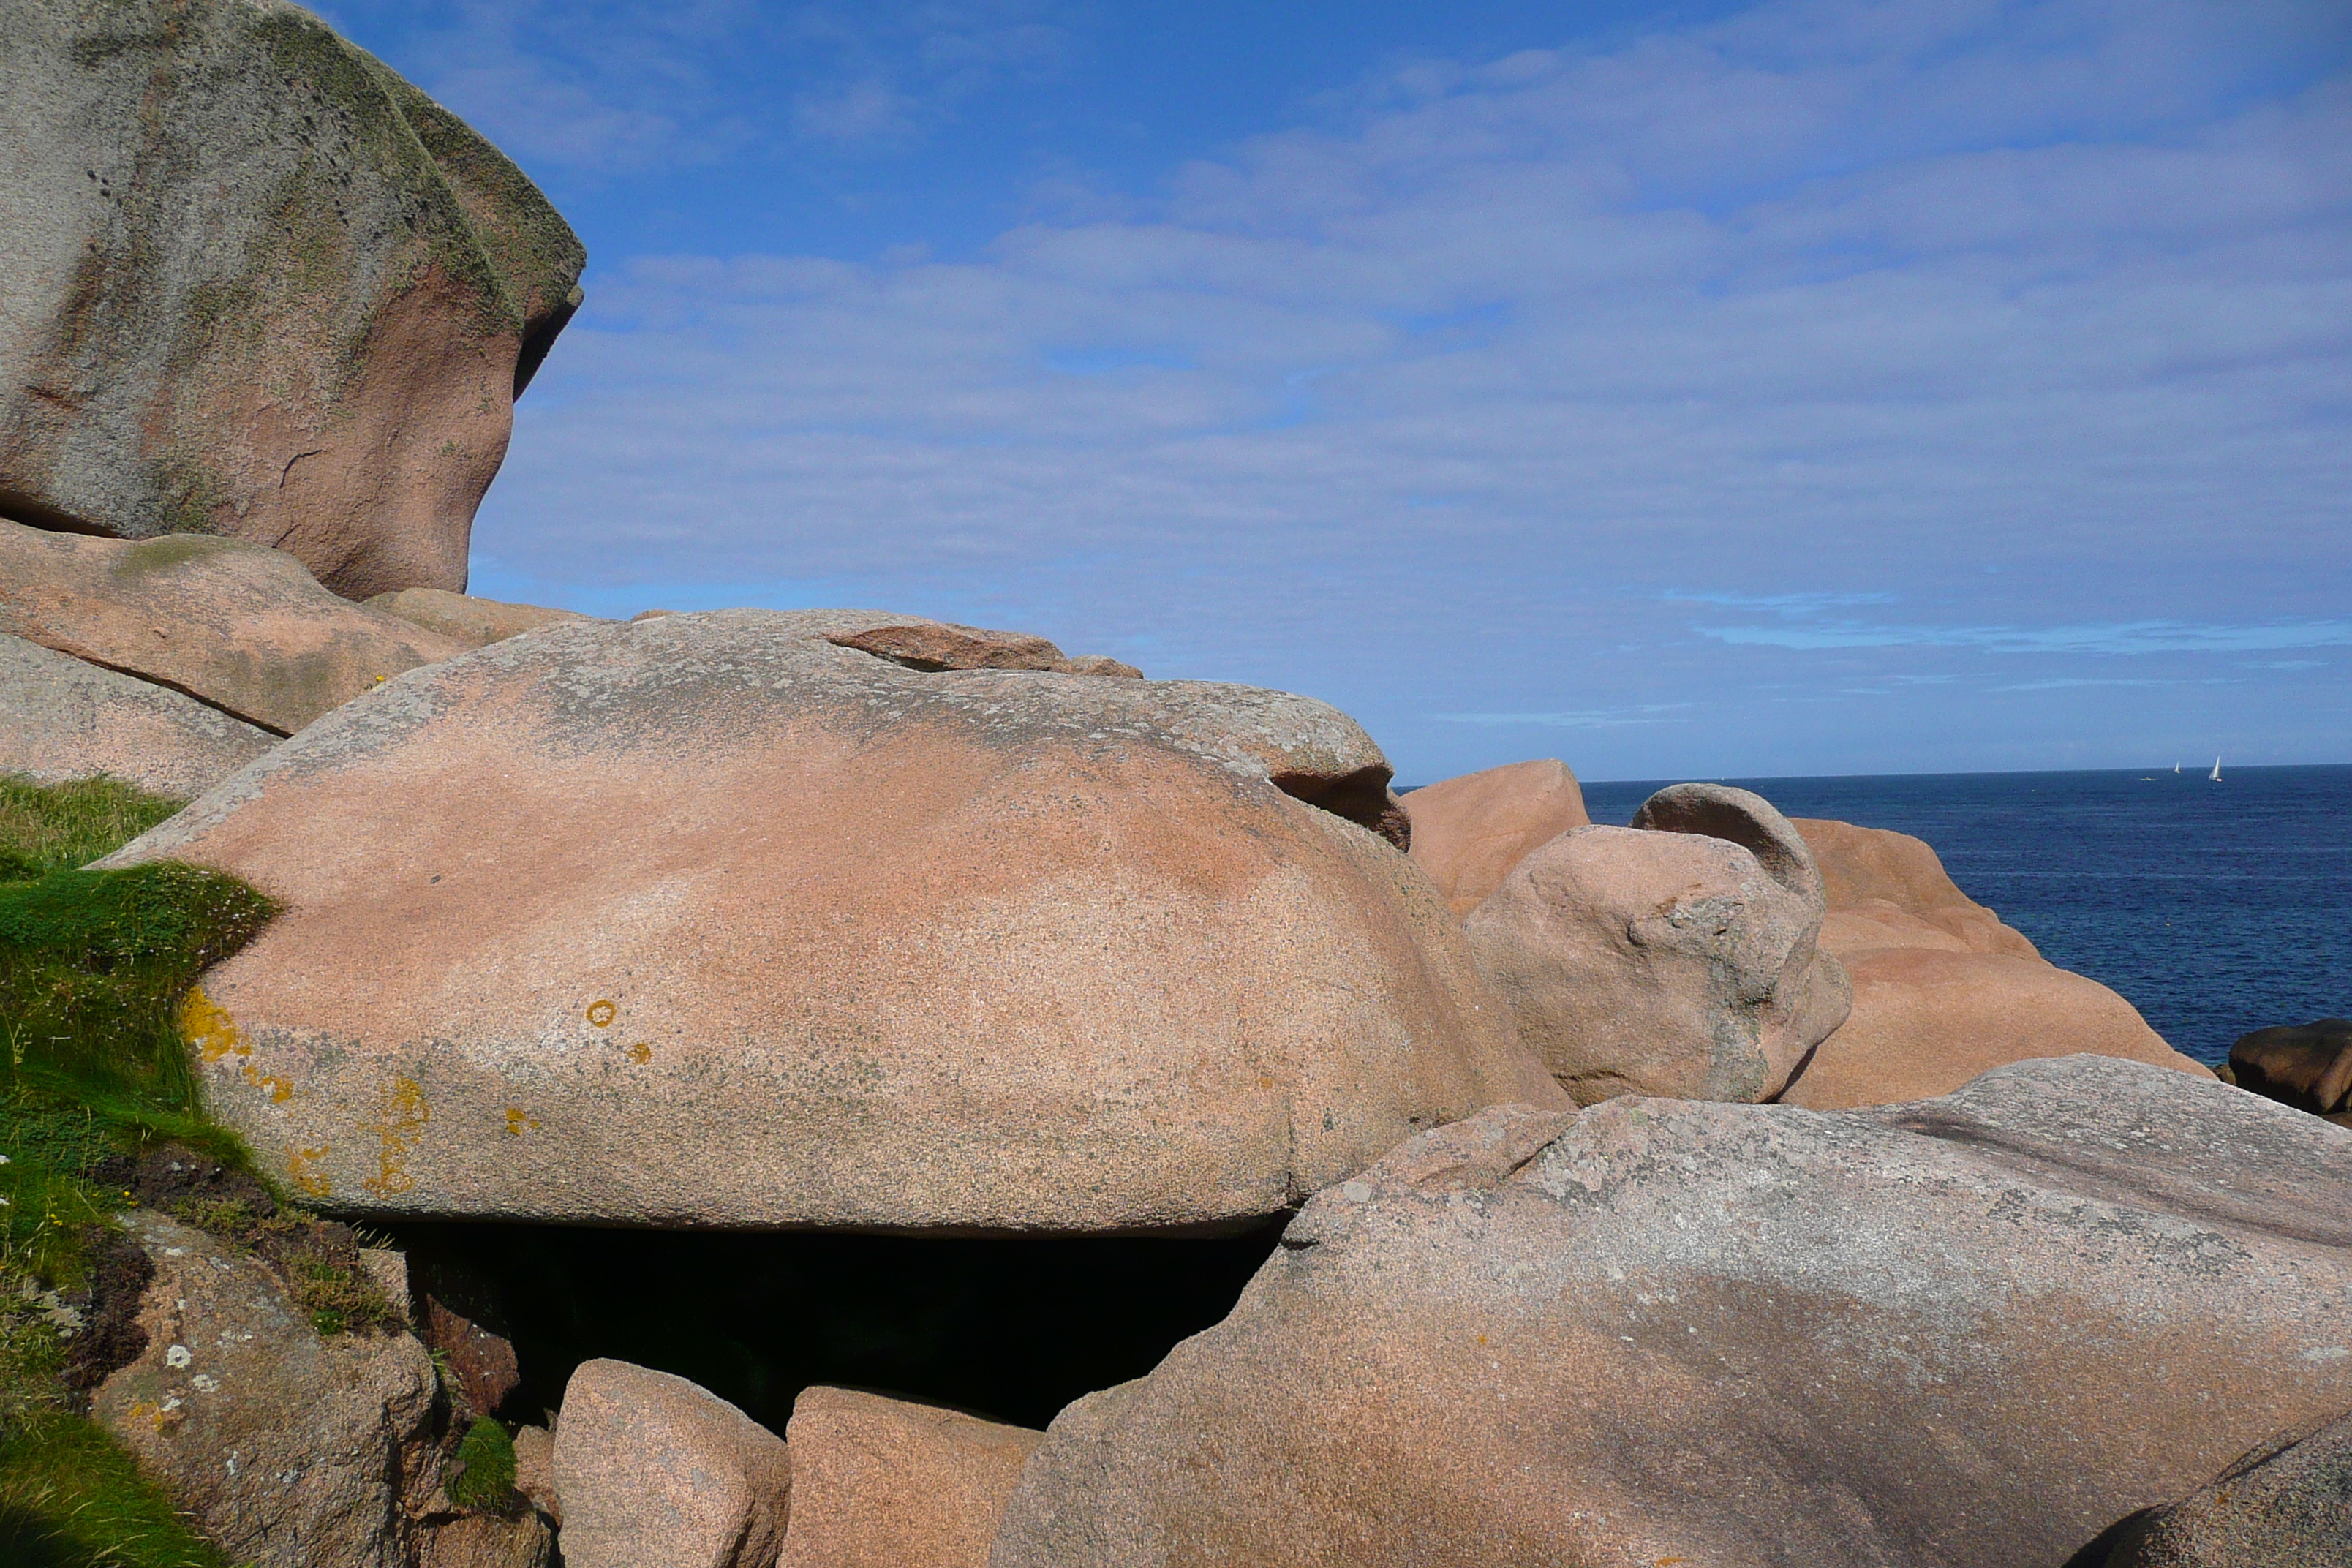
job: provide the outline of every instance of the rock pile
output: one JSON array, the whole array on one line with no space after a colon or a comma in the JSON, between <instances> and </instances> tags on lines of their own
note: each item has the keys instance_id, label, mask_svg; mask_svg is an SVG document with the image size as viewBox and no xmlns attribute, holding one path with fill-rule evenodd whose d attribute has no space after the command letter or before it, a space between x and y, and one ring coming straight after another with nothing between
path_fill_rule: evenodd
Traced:
<instances>
[{"instance_id":1,"label":"rock pile","mask_svg":"<svg viewBox=\"0 0 2352 1568\"><path fill-rule=\"evenodd\" d=\"M100 1226L64 1383L232 1559L283 1568L821 1568L1571 1563L2082 1568L2352 1560L2344 1479L2352 1385L2352 1030L2337 1019L2239 1041L2231 1088L2168 1048L2119 995L2049 963L1903 835L1785 816L1748 791L1687 784L1656 793L1625 828L1593 826L1565 763L1524 762L1397 796L1381 748L1341 712L1292 693L1142 675L1035 637L877 611L649 613L627 624L465 596L467 532L524 385L579 300L580 244L516 167L386 68L284 0L15 0L0 50L0 769L52 781L105 773L194 802L100 866L189 860L253 883L281 912L177 1004L205 1111L242 1137L282 1194L214 1162L137 1165L119 1237ZM346 1218L894 1233L889 1247L1225 1247L1256 1273L1228 1316L1134 1380L1077 1398L1043 1433L917 1399L790 1378L739 1394L782 1431L676 1373L578 1349L534 1363L548 1424L515 1426L532 1342L445 1225L404 1255L279 1205L290 1194Z\"/></svg>"}]
</instances>

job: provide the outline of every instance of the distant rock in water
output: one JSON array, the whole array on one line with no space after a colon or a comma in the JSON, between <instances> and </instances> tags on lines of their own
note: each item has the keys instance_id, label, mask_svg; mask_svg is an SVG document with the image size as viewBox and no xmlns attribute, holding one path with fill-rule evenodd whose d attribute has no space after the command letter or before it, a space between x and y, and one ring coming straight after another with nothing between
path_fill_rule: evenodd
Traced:
<instances>
[{"instance_id":1,"label":"distant rock in water","mask_svg":"<svg viewBox=\"0 0 2352 1568\"><path fill-rule=\"evenodd\" d=\"M458 120L309 13L278 0L10 0L0 50L0 517L126 538L207 531L287 548L331 588L352 598L418 585L463 590L472 516L506 452L514 400L579 302L583 246L521 171Z\"/></svg>"},{"instance_id":2,"label":"distant rock in water","mask_svg":"<svg viewBox=\"0 0 2352 1568\"><path fill-rule=\"evenodd\" d=\"M917 618L863 612L726 612L554 626L397 679L313 726L109 862L174 858L231 870L283 900L285 911L248 949L207 974L188 1018L214 1109L279 1177L325 1206L369 1214L761 1226L1072 1232L1231 1225L1273 1214L1370 1163L1411 1133L1502 1101L1566 1102L1481 986L1463 934L1421 869L1380 836L1389 765L1360 727L1321 702L1248 687L1007 670L920 671L842 642Z\"/></svg>"},{"instance_id":3,"label":"distant rock in water","mask_svg":"<svg viewBox=\"0 0 2352 1568\"><path fill-rule=\"evenodd\" d=\"M992 1568L1162 1568L1210 1563L1483 1568L1502 1564L1784 1564L1824 1568L2060 1568L2126 1514L2181 1497L2268 1435L2352 1406L2352 1134L2217 1085L2131 1062L2081 1057L2004 1067L1946 1100L1838 1113L1624 1097L1570 1116L1503 1107L1419 1138L1307 1204L1223 1323L1183 1342L1149 1376L1076 1401L1053 1422L1008 1505Z\"/></svg>"},{"instance_id":4,"label":"distant rock in water","mask_svg":"<svg viewBox=\"0 0 2352 1568\"><path fill-rule=\"evenodd\" d=\"M1583 826L1556 837L1527 855L1465 923L1480 972L1509 1010L1521 1040L1581 1105L1628 1093L1754 1102L1778 1096L1816 1045L1845 1018L1849 997L1843 971L1814 945L1823 914L1821 879L1803 840L1769 804L1749 792L1711 784L1683 784L1660 792L1636 814L1634 827Z\"/></svg>"},{"instance_id":5,"label":"distant rock in water","mask_svg":"<svg viewBox=\"0 0 2352 1568\"><path fill-rule=\"evenodd\" d=\"M1591 825L1577 779L1565 763L1546 759L1514 763L1446 780L1414 790L1402 799L1412 826L1412 854L1429 872L1456 915L1465 917L1499 887L1513 868L1532 851L1569 830Z\"/></svg>"},{"instance_id":6,"label":"distant rock in water","mask_svg":"<svg viewBox=\"0 0 2352 1568\"><path fill-rule=\"evenodd\" d=\"M2278 1026L2251 1032L2233 1042L2229 1059L2231 1079L2236 1086L2316 1114L2332 1117L2352 1116L2352 1020L2326 1017L2304 1026Z\"/></svg>"},{"instance_id":7,"label":"distant rock in water","mask_svg":"<svg viewBox=\"0 0 2352 1568\"><path fill-rule=\"evenodd\" d=\"M1825 1110L1901 1102L1948 1093L1991 1068L2029 1058L2089 1053L2137 1060L2206 1078L2209 1070L2165 1043L2124 997L2096 982L2048 963L2027 940L1952 884L1932 847L1910 836L1830 820L1799 819L1794 824L1814 853L1829 901L1819 941L1842 962L1853 988L1852 1011L1786 1092L1788 1103Z\"/></svg>"},{"instance_id":8,"label":"distant rock in water","mask_svg":"<svg viewBox=\"0 0 2352 1568\"><path fill-rule=\"evenodd\" d=\"M465 645L329 593L292 554L244 541L187 533L132 542L49 532L0 521L0 631L183 693L249 723L284 735L409 668L464 654Z\"/></svg>"}]
</instances>

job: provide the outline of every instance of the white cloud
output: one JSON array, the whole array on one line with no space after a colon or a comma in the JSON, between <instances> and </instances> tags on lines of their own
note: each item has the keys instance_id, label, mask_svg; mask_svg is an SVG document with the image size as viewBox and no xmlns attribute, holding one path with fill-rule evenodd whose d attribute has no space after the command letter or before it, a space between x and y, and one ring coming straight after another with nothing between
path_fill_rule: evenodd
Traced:
<instances>
[{"instance_id":1,"label":"white cloud","mask_svg":"<svg viewBox=\"0 0 2352 1568\"><path fill-rule=\"evenodd\" d=\"M1903 5L1803 0L1593 53L1541 53L1370 83L1345 124L1270 136L1179 174L1153 211L1014 228L976 260L866 265L778 257L635 258L606 274L533 392L479 538L508 573L664 583L827 579L909 605L1037 625L1070 646L1155 650L1183 671L1283 680L1395 716L1402 747L1436 709L1474 728L1724 699L1730 679L1669 596L1771 614L1766 626L1701 628L1748 654L1899 647L1970 654L2208 653L2336 645L2352 458L2343 389L2352 374L2352 92L2341 78L2285 90L2321 8L2166 0ZM1823 610L1902 599L1905 625L1835 624Z\"/></svg>"}]
</instances>

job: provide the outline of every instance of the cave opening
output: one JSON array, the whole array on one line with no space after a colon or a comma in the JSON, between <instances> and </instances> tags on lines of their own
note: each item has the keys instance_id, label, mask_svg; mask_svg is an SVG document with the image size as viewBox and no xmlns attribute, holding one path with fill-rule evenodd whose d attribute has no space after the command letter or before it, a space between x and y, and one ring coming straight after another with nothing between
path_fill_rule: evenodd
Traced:
<instances>
[{"instance_id":1,"label":"cave opening","mask_svg":"<svg viewBox=\"0 0 2352 1568\"><path fill-rule=\"evenodd\" d=\"M512 1343L521 1380L495 1413L513 1421L544 1422L580 1363L605 1356L677 1374L711 1390L781 1436L799 1392L814 1384L837 1384L961 1408L993 1420L1041 1428L1076 1397L1148 1373L1180 1341L1223 1320L1278 1240L1279 1218L1242 1235L1213 1238L1107 1237L946 1238L855 1234L688 1232L460 1222L405 1223L376 1226L409 1256L413 1282Z\"/></svg>"}]
</instances>

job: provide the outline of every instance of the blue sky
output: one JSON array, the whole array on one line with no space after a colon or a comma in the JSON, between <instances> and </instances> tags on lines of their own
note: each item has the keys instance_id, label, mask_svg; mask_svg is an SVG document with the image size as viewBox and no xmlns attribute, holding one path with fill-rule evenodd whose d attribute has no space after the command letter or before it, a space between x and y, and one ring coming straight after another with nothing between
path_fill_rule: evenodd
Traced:
<instances>
[{"instance_id":1,"label":"blue sky","mask_svg":"<svg viewBox=\"0 0 2352 1568\"><path fill-rule=\"evenodd\" d=\"M506 147L547 190L589 245L588 301L519 409L515 444L476 529L474 591L600 611L853 603L1034 631L1170 676L1245 680L1317 694L1357 715L1414 782L1539 754L1605 778L2352 760L2352 8L2336 0L1792 0L1758 5L756 4L347 1L324 14Z\"/></svg>"}]
</instances>

